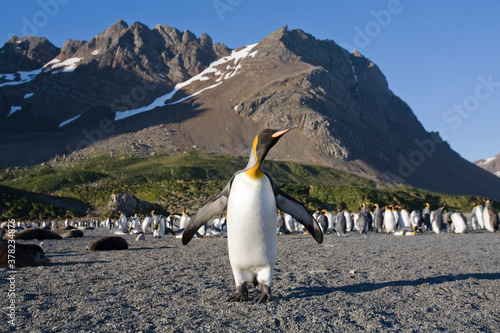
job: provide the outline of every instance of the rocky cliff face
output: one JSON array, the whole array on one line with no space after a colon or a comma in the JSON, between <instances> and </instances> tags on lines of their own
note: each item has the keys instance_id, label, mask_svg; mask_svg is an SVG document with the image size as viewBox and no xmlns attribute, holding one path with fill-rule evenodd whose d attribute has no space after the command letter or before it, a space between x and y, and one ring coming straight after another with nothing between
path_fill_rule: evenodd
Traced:
<instances>
[{"instance_id":1,"label":"rocky cliff face","mask_svg":"<svg viewBox=\"0 0 500 333\"><path fill-rule=\"evenodd\" d=\"M230 50L222 44L214 44L206 33L198 38L188 31L181 32L171 27L159 25L151 29L139 23L128 26L124 21L119 21L89 41L68 40L60 50L44 51L45 58L26 70L33 70L30 76L13 71L27 56L18 55L19 61L9 60L0 73L0 113L3 136L0 152L7 157L3 164L27 163L57 155L83 156L113 152L150 153L157 152L176 153L191 149L201 149L213 152L246 155L255 134L265 127L279 128L297 124L300 128L282 140L269 157L330 166L383 182L402 183L438 191L477 194L500 198L500 180L461 158L435 133L426 132L407 104L392 93L382 72L374 63L357 52L351 54L330 40L319 40L300 30L279 29L256 44ZM5 55L19 39L15 39L0 50ZM21 146L25 155L14 153Z\"/></svg>"},{"instance_id":2,"label":"rocky cliff face","mask_svg":"<svg viewBox=\"0 0 500 333\"><path fill-rule=\"evenodd\" d=\"M22 71L31 71L39 68L57 56L60 50L52 44L46 39L42 37L31 37L21 38L14 36L7 41L0 51L0 73L14 73Z\"/></svg>"},{"instance_id":3,"label":"rocky cliff face","mask_svg":"<svg viewBox=\"0 0 500 333\"><path fill-rule=\"evenodd\" d=\"M14 37L6 43L0 52L0 87L2 94L0 101L0 115L8 119L2 130L9 132L53 131L58 129L61 122L90 111L96 106L107 106L111 112L132 108L152 101L156 97L172 89L175 85L197 74L217 58L229 54L229 49L221 44L213 45L210 37L204 34L199 38L187 30L183 32L171 27L159 25L151 30L140 22L129 26L121 20L87 42L68 39L61 49L56 48L45 39L34 37L20 38ZM17 106L23 112L11 113L11 106ZM22 71L30 71L24 78L18 74Z\"/></svg>"}]
</instances>

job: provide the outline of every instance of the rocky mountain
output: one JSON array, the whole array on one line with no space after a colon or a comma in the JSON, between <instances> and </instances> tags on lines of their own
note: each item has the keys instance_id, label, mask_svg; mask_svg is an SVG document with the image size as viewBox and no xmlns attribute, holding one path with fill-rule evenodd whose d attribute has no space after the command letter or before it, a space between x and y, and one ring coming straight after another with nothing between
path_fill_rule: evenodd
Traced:
<instances>
[{"instance_id":1,"label":"rocky mountain","mask_svg":"<svg viewBox=\"0 0 500 333\"><path fill-rule=\"evenodd\" d=\"M485 159L481 159L477 161L474 162L474 164L494 174L498 177L500 177L500 154L496 155L496 156Z\"/></svg>"},{"instance_id":2,"label":"rocky mountain","mask_svg":"<svg viewBox=\"0 0 500 333\"><path fill-rule=\"evenodd\" d=\"M6 114L7 120L2 129L12 133L56 131L63 120L92 111L94 107L130 108L140 103L150 102L156 97L172 89L176 83L182 82L197 74L218 58L228 54L229 49L221 44L213 45L210 37L204 33L198 40L190 31L181 32L171 27L158 25L151 30L139 22L129 26L121 20L87 42L68 39L61 49L56 48L45 39L33 37L23 38L12 37L0 51L0 85L2 90L0 114ZM15 114L15 110L23 110Z\"/></svg>"},{"instance_id":3,"label":"rocky mountain","mask_svg":"<svg viewBox=\"0 0 500 333\"><path fill-rule=\"evenodd\" d=\"M178 153L193 149L246 156L254 135L266 127L279 128L294 125L299 127L294 134L284 138L268 157L333 167L385 183L403 183L427 189L457 194L478 194L500 199L500 179L463 159L436 133L427 133L407 104L391 92L385 77L377 66L358 52L350 53L330 40L319 40L300 30L279 29L256 44L231 50L222 44L214 44L206 33L198 38L189 31L181 32L168 26L158 25L151 29L137 22L130 26L121 20L87 42L68 40L60 50L44 39L12 37L0 50L0 128L1 132L0 151L3 165L25 164L49 159L57 155L71 158L101 154L134 153Z\"/></svg>"}]
</instances>

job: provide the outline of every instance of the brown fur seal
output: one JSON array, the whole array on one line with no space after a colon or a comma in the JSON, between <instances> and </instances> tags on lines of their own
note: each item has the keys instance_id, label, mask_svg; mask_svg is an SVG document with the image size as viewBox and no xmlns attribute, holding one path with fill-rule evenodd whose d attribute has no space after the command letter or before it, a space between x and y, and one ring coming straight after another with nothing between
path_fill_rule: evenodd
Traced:
<instances>
[{"instance_id":1,"label":"brown fur seal","mask_svg":"<svg viewBox=\"0 0 500 333\"><path fill-rule=\"evenodd\" d=\"M42 228L31 228L33 229L28 229L18 232L16 232L14 236L14 240L23 239L40 239L38 240L45 239L61 239L63 238L59 235L55 233L50 230ZM4 238L6 237L8 236L4 236Z\"/></svg>"},{"instance_id":2,"label":"brown fur seal","mask_svg":"<svg viewBox=\"0 0 500 333\"><path fill-rule=\"evenodd\" d=\"M90 243L84 250L91 251L100 251L119 250L128 249L128 244L126 240L122 237L114 236L105 236L107 237L102 237Z\"/></svg>"},{"instance_id":3,"label":"brown fur seal","mask_svg":"<svg viewBox=\"0 0 500 333\"><path fill-rule=\"evenodd\" d=\"M15 267L24 267L37 266L48 265L50 262L49 258L45 257L45 255L41 247L37 245L33 244L22 244L16 243L14 248L11 246L15 244L10 243L10 247L8 241L0 241L0 267L10 267L9 263L9 259L13 259L8 257L8 249L14 249L15 253L14 255Z\"/></svg>"},{"instance_id":4,"label":"brown fur seal","mask_svg":"<svg viewBox=\"0 0 500 333\"><path fill-rule=\"evenodd\" d=\"M83 237L83 233L81 230L75 229L54 229L51 231L57 234L63 238L72 238Z\"/></svg>"}]
</instances>

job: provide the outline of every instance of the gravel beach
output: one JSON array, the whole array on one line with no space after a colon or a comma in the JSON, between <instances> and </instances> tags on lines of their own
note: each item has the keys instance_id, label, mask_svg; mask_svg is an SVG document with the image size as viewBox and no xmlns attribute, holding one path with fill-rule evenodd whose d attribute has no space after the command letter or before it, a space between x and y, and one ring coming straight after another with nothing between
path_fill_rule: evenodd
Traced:
<instances>
[{"instance_id":1,"label":"gravel beach","mask_svg":"<svg viewBox=\"0 0 500 333\"><path fill-rule=\"evenodd\" d=\"M113 234L109 229L102 229L85 230L83 238L45 241L44 249L51 262L48 266L19 268L15 274L9 269L0 269L4 296L0 298L3 319L0 331L39 332L263 332L267 331L290 332L500 332L500 233L474 231L461 235L446 233L438 235L429 232L412 236L398 236L369 232L367 236L352 232L346 237L326 234L323 245L318 245L309 234L278 235L278 256L272 287L273 300L265 305L252 302L229 303L225 301L235 290L227 252L227 239L218 237L194 239L186 246L171 235L156 240L149 234L144 241L135 241L136 235L124 235L130 245L128 250L93 252L83 250L90 242L102 236ZM15 276L15 327L8 324L9 282L10 276ZM251 286L249 295L252 299L259 293ZM37 241L19 241L23 243L41 243Z\"/></svg>"}]
</instances>

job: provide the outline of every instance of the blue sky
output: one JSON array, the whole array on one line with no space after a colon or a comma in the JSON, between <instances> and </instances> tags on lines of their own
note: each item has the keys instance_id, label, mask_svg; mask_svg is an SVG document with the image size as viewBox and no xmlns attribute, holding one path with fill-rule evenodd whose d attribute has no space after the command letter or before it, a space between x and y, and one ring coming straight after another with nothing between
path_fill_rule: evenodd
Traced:
<instances>
[{"instance_id":1,"label":"blue sky","mask_svg":"<svg viewBox=\"0 0 500 333\"><path fill-rule=\"evenodd\" d=\"M472 161L500 154L500 1L494 0L469 1L391 0L356 1L340 0L302 1L226 0L156 0L152 1L126 0L2 0L0 15L0 45L4 44L12 34L20 36L35 35L47 37L54 45L61 47L67 38L88 40L118 20L123 18L129 25L138 20L152 28L158 23L189 30L199 36L206 31L215 42L221 42L233 48L255 43L286 24L291 29L301 29L320 39L329 39L351 51L355 48L378 65L386 76L391 89L408 104L428 131L438 131L462 157Z\"/></svg>"}]
</instances>

